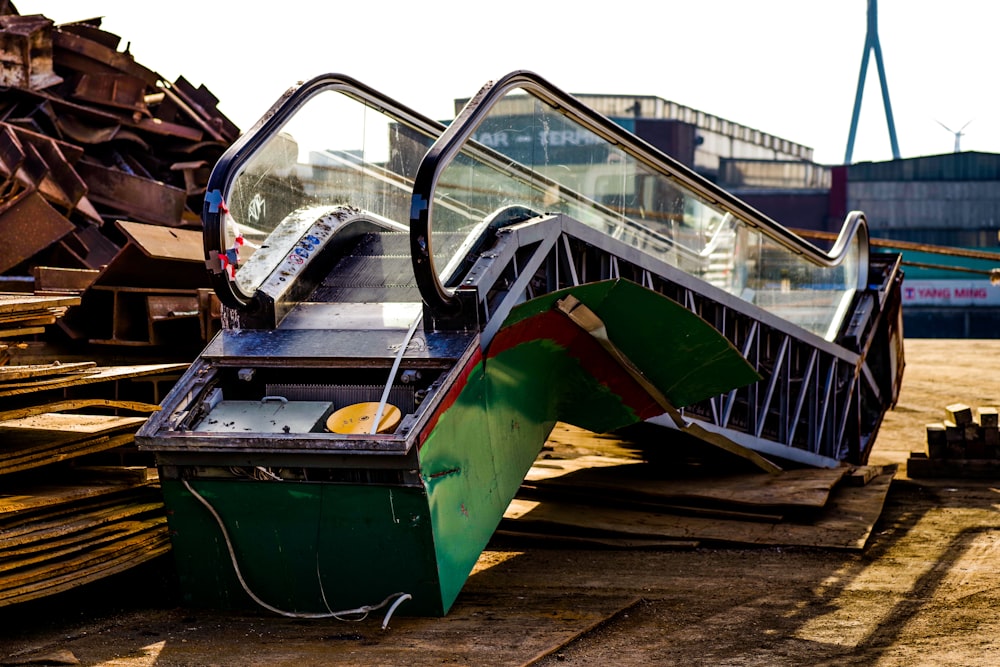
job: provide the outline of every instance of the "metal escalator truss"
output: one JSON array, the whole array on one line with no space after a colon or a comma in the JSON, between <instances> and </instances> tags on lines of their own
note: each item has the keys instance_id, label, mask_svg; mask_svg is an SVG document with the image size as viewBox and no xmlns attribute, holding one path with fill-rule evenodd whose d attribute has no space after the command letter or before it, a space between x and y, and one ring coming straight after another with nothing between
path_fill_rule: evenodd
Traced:
<instances>
[{"instance_id":1,"label":"metal escalator truss","mask_svg":"<svg viewBox=\"0 0 1000 667\"><path fill-rule=\"evenodd\" d=\"M598 281L624 279L670 298L708 322L737 348L762 377L761 381L687 407L684 414L737 443L764 454L803 464L827 467L866 460L886 407L895 401L896 380L885 375L892 369L882 368L872 371L863 355L804 331L786 321L653 258L565 216L543 216L499 230L495 245L481 254L457 292L466 303L477 301L484 327L480 341L485 349L515 304L562 289ZM889 344L898 331L899 306L892 296L901 278L898 272L888 276L880 311L867 321L867 338ZM670 428L674 427L667 415L649 421Z\"/></svg>"},{"instance_id":2,"label":"metal escalator truss","mask_svg":"<svg viewBox=\"0 0 1000 667\"><path fill-rule=\"evenodd\" d=\"M836 243L828 252L819 249L663 155L532 74L518 72L482 89L428 152L415 177L410 228L415 277L428 308L428 328L481 327L484 349L515 304L559 289L606 279L627 279L671 299L700 316L728 339L763 377L759 382L687 407L684 414L737 443L764 454L810 465L829 466L866 461L885 411L895 403L903 367L899 256L869 253L866 221L860 212L850 214ZM484 149L473 142L477 131L512 90L525 90L640 164L689 193L696 208L718 212L721 222L702 228L703 245L687 244L656 226L656 213L636 216L637 208L594 200L592 211L584 205L589 193L574 192L572 202L560 212L494 231L496 244L481 253L461 279L445 282L435 266L442 262L434 247L435 204L440 183L447 183L449 202L462 198L449 166L459 157L465 161L463 179L473 184L468 167ZM824 320L815 327L791 316L772 300L756 300L752 288L714 280L716 275L732 275L748 262L747 256L730 255L719 270L718 252L746 241L748 233L760 235L758 264L793 258L774 293L780 297L800 274L812 280L801 292L807 298L826 299ZM539 179L537 191L506 192L495 203L559 212L562 202L553 192L551 167ZM491 182L473 194L504 191ZM732 220L734 241L721 226ZM518 182L525 181L525 166L518 165ZM671 427L665 415L650 422ZM828 283L834 283L835 299L828 299ZM557 183L558 192L569 192L569 185Z\"/></svg>"}]
</instances>

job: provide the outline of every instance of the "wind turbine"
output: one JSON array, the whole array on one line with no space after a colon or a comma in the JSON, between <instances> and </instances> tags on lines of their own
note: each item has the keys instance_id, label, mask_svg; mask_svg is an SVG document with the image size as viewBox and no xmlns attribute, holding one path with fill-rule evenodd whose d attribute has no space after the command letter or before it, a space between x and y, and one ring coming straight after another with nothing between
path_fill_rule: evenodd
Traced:
<instances>
[{"instance_id":1,"label":"wind turbine","mask_svg":"<svg viewBox=\"0 0 1000 667\"><path fill-rule=\"evenodd\" d=\"M961 152L960 145L960 139L963 134L963 130L973 121L970 120L957 131L955 131L945 125L939 121L935 121L950 133L954 134L955 140L954 148L954 152L957 153Z\"/></svg>"}]
</instances>

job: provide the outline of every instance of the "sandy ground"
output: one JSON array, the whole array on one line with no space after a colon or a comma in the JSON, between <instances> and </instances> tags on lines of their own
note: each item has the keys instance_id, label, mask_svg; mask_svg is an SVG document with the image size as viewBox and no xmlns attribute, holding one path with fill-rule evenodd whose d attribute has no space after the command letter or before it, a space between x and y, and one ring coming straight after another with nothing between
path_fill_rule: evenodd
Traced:
<instances>
[{"instance_id":1,"label":"sandy ground","mask_svg":"<svg viewBox=\"0 0 1000 667\"><path fill-rule=\"evenodd\" d=\"M491 545L448 616L439 620L394 616L383 631L381 615L356 622L293 620L262 614L239 614L186 609L176 605L168 558L61 596L0 611L0 664L169 665L714 665L746 666L801 665L1000 665L1000 491L996 480L908 478L904 467L910 452L924 449L926 423L942 419L946 405L1000 406L1000 341L956 340L908 340L904 383L897 407L886 418L869 462L901 464L868 547L863 553L800 548L644 550L525 547L500 541Z\"/></svg>"}]
</instances>

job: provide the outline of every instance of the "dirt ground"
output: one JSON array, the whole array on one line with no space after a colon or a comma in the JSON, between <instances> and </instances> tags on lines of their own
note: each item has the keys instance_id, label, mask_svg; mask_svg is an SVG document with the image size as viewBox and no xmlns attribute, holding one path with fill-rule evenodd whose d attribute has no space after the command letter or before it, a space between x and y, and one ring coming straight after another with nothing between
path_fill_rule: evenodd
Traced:
<instances>
[{"instance_id":1,"label":"dirt ground","mask_svg":"<svg viewBox=\"0 0 1000 667\"><path fill-rule=\"evenodd\" d=\"M924 449L926 423L943 419L946 405L1000 406L1000 340L907 340L905 380L897 407L887 415L869 463L900 465L868 547L863 553L801 548L630 550L542 547L494 541L449 614L441 620L393 616L385 630L381 614L358 622L294 620L262 614L228 613L188 609L177 605L167 558L67 594L0 611L0 664L75 664L131 667L189 665L710 665L714 666L835 665L1000 665L1000 483L986 479L909 479L904 468L910 452Z\"/></svg>"}]
</instances>

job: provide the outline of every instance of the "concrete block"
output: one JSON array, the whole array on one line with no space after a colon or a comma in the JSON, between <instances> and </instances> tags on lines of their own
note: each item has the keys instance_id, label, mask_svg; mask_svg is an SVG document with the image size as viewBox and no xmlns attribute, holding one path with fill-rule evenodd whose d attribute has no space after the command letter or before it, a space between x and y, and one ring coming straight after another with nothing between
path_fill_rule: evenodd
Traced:
<instances>
[{"instance_id":1,"label":"concrete block","mask_svg":"<svg viewBox=\"0 0 1000 667\"><path fill-rule=\"evenodd\" d=\"M931 423L926 425L927 439L927 454L928 458L943 458L946 456L948 443L946 433L946 426L942 423Z\"/></svg>"},{"instance_id":2,"label":"concrete block","mask_svg":"<svg viewBox=\"0 0 1000 667\"><path fill-rule=\"evenodd\" d=\"M947 419L958 425L965 425L973 422L972 411L969 406L961 403L955 403L946 407Z\"/></svg>"},{"instance_id":3,"label":"concrete block","mask_svg":"<svg viewBox=\"0 0 1000 667\"><path fill-rule=\"evenodd\" d=\"M958 424L951 420L945 420L943 423L945 427L946 442L950 444L956 443L960 443L964 441L964 427L960 427Z\"/></svg>"}]
</instances>

